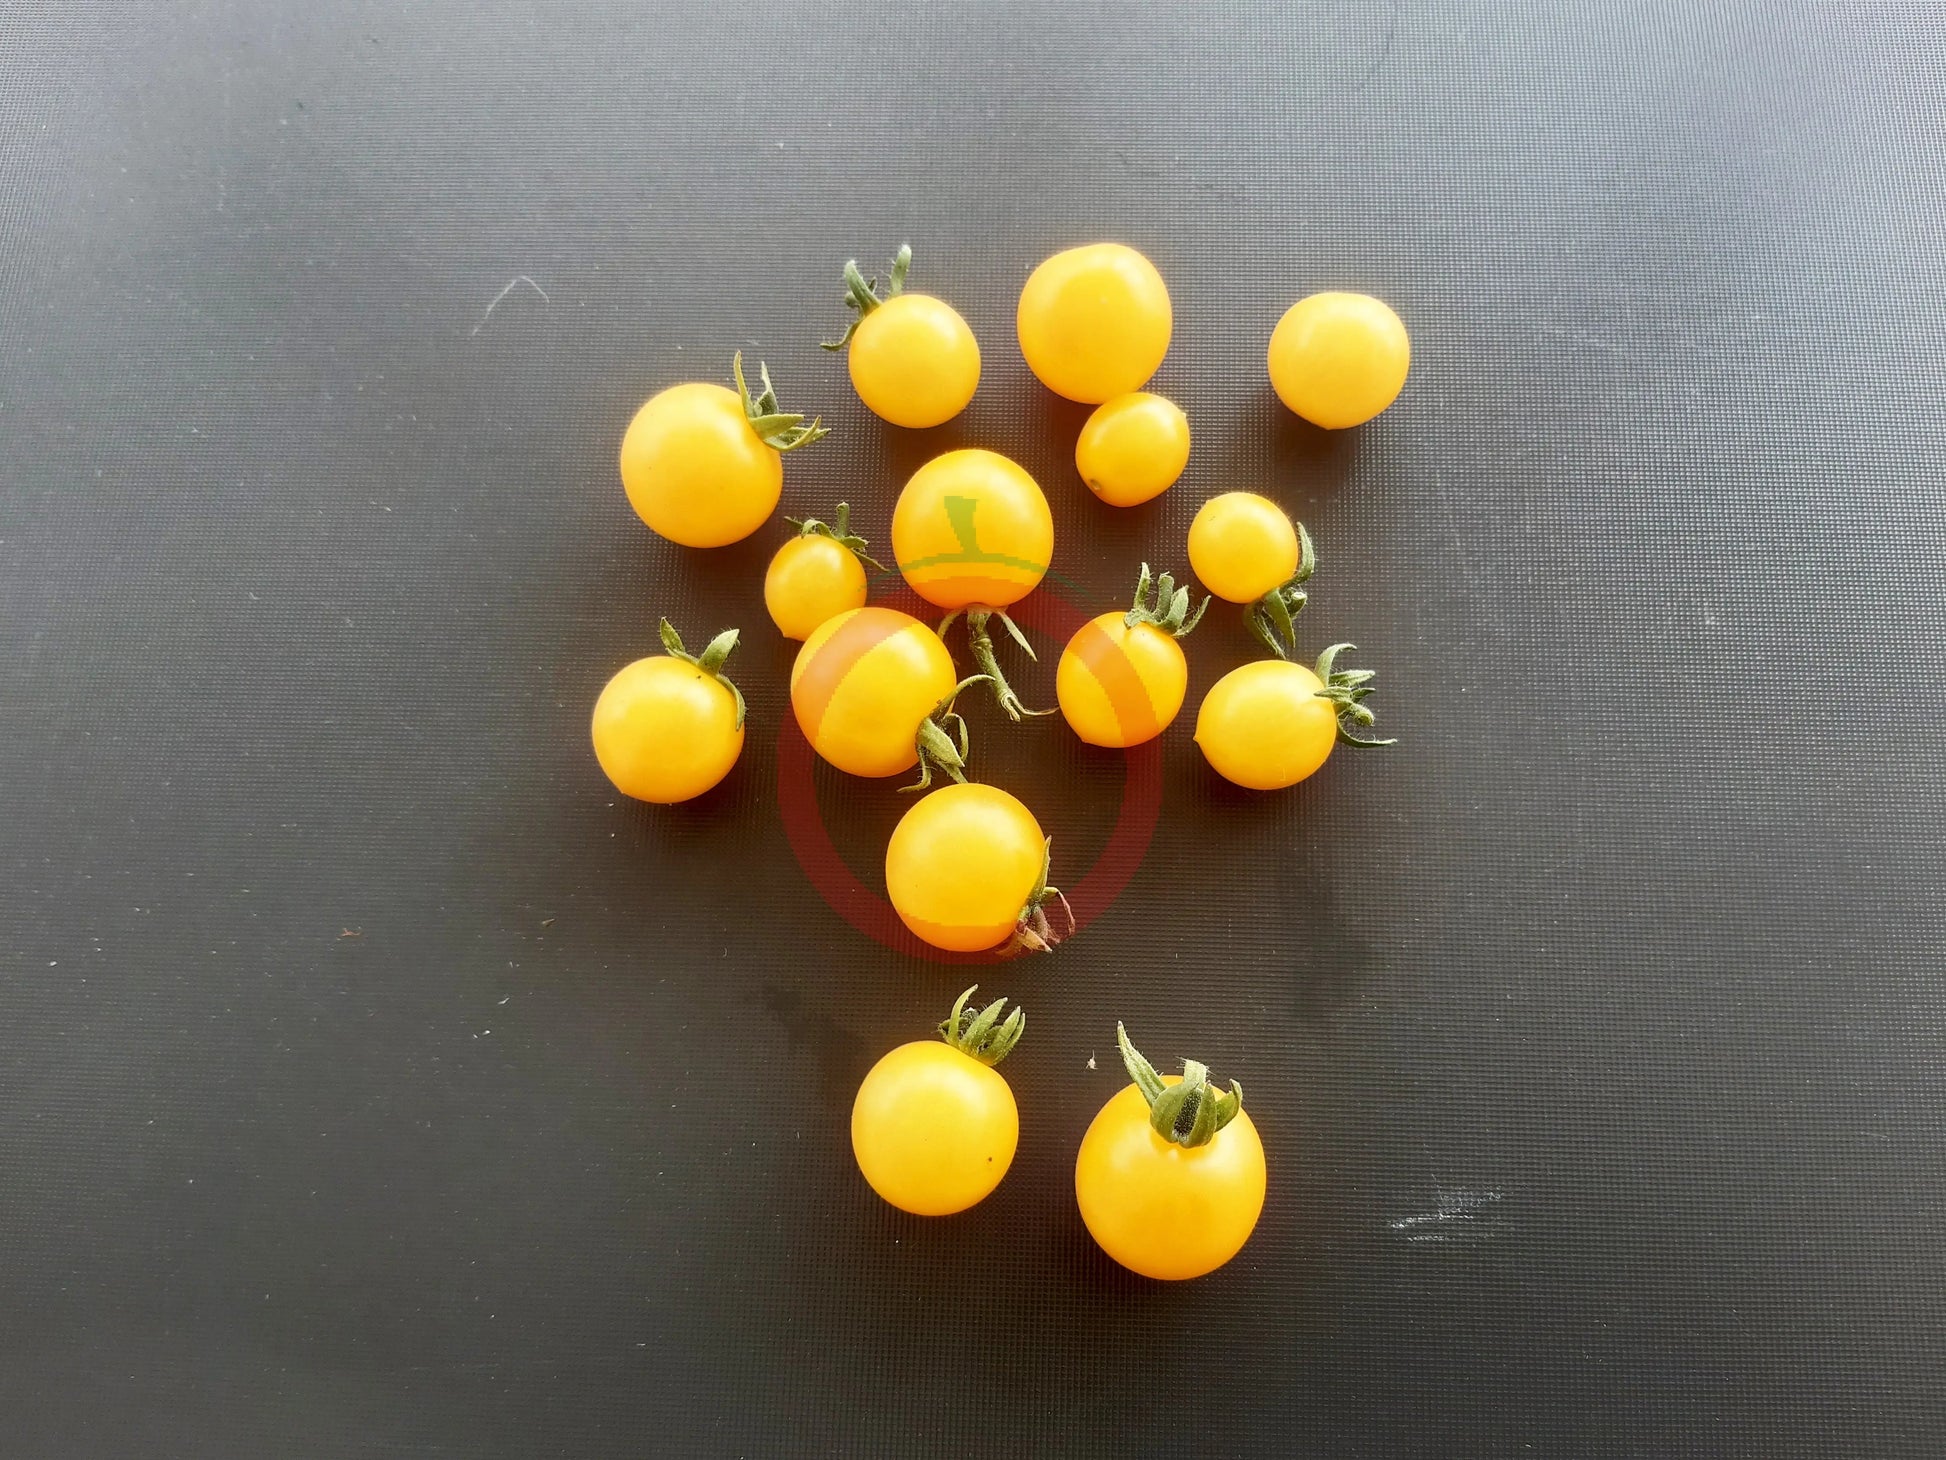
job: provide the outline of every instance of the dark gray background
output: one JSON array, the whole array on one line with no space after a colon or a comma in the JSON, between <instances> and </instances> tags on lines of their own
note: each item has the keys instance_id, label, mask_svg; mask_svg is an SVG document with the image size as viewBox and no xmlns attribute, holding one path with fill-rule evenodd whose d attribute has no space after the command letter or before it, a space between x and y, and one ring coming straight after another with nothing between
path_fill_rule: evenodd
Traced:
<instances>
[{"instance_id":1,"label":"dark gray background","mask_svg":"<svg viewBox=\"0 0 1946 1460\"><path fill-rule=\"evenodd\" d=\"M1946 20L1937 4L1567 3L872 6L13 4L0 17L0 1442L9 1456L1937 1456L1943 1451L1943 711ZM1172 729L1159 837L1127 893L1051 960L974 972L1031 1008L1030 1036L1007 1068L1026 1116L1019 1162L994 1198L958 1220L904 1219L868 1195L847 1150L849 1096L878 1053L925 1030L970 974L896 956L833 915L793 861L777 816L775 735L789 660L756 595L777 532L711 555L671 549L629 515L613 460L629 412L662 384L721 375L740 344L837 431L789 464L787 510L850 499L880 541L896 486L929 453L965 441L1015 453L1046 485L1060 527L1056 574L1108 608L1144 557L1179 566L1188 513L1211 490L1262 488L1306 517L1324 555L1306 637L1357 639L1398 746L1276 797L1227 792ZM1117 1016L1160 1063L1196 1053L1244 1082L1271 1156L1271 1198L1252 1244L1220 1275L1172 1288L1129 1277L1096 1252L1072 1209L1072 1149L1112 1089ZM1010 323L1025 270L1055 248L1103 236L1138 244L1172 286L1176 341L1158 379L1196 425L1189 476L1159 504L1114 516L1087 499L1068 456L1080 417L1026 376ZM735 622L755 733L724 789L677 811L617 804L586 748L588 706L666 608L693 637ZM984 386L961 421L909 435L868 418L815 340L841 325L838 265L901 241L984 342ZM1328 285L1383 294L1414 331L1412 381L1379 423L1335 438L1298 426L1267 395L1261 347L1285 304ZM1014 730L976 708L979 768L1036 806L1069 877L1101 851L1123 771L1049 721ZM899 800L833 774L818 780L833 835L868 882ZM1252 649L1232 611L1192 640L1193 696Z\"/></svg>"}]
</instances>

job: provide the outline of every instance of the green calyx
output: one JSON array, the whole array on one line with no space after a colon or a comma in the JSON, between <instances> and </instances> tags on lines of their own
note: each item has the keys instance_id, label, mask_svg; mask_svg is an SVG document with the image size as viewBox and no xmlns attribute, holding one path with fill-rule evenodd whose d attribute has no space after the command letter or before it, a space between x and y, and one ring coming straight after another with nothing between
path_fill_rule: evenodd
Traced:
<instances>
[{"instance_id":1,"label":"green calyx","mask_svg":"<svg viewBox=\"0 0 1946 1460\"><path fill-rule=\"evenodd\" d=\"M736 725L742 727L746 713L746 703L739 689L721 673L722 666L738 642L739 630L732 628L721 632L708 643L700 655L692 655L686 649L678 633L665 616L659 623L660 638L667 655L695 667L724 686L733 696L736 708Z\"/></svg>"},{"instance_id":2,"label":"green calyx","mask_svg":"<svg viewBox=\"0 0 1946 1460\"><path fill-rule=\"evenodd\" d=\"M940 701L919 725L915 735L915 745L918 755L919 780L899 789L903 792L922 791L930 787L934 772L939 771L956 783L965 783L965 764L970 744L966 721L954 708L958 695L971 685L983 681L986 675L974 675L962 680Z\"/></svg>"},{"instance_id":3,"label":"green calyx","mask_svg":"<svg viewBox=\"0 0 1946 1460\"><path fill-rule=\"evenodd\" d=\"M1291 578L1259 599L1249 610L1247 621L1252 633L1279 659L1290 659L1295 651L1294 618L1307 604L1308 596L1303 586L1315 572L1316 558L1313 542L1302 522L1295 524L1299 543L1299 561L1295 572Z\"/></svg>"},{"instance_id":4,"label":"green calyx","mask_svg":"<svg viewBox=\"0 0 1946 1460\"><path fill-rule=\"evenodd\" d=\"M821 536L831 539L849 550L853 555L882 573L890 571L866 552L868 541L849 531L849 503L841 502L836 505L833 522L828 524L815 518L798 519L787 517L783 519L798 529L799 536Z\"/></svg>"},{"instance_id":5,"label":"green calyx","mask_svg":"<svg viewBox=\"0 0 1946 1460\"><path fill-rule=\"evenodd\" d=\"M1153 1066L1133 1046L1123 1025L1117 1022L1117 1040L1126 1069L1149 1103L1151 1128L1164 1139L1190 1149L1205 1145L1242 1111L1241 1083L1233 1080L1229 1092L1222 1092L1210 1084L1208 1067L1200 1061L1185 1060L1183 1076L1175 1085L1166 1085Z\"/></svg>"},{"instance_id":6,"label":"green calyx","mask_svg":"<svg viewBox=\"0 0 1946 1460\"><path fill-rule=\"evenodd\" d=\"M1141 567L1132 607L1124 617L1125 626L1131 629L1144 624L1154 627L1180 640L1195 629L1211 600L1207 597L1191 612L1189 608L1190 593L1187 587L1176 588L1172 574L1164 573L1152 581L1149 566L1145 561Z\"/></svg>"},{"instance_id":7,"label":"green calyx","mask_svg":"<svg viewBox=\"0 0 1946 1460\"><path fill-rule=\"evenodd\" d=\"M1367 669L1347 670L1337 668L1337 659L1342 652L1356 650L1356 644L1340 643L1326 648L1316 661L1315 673L1325 686L1316 695L1332 703L1337 712L1339 741L1356 748L1375 748L1395 744L1397 740L1366 737L1359 732L1376 724L1374 712L1362 702L1374 689L1375 671Z\"/></svg>"},{"instance_id":8,"label":"green calyx","mask_svg":"<svg viewBox=\"0 0 1946 1460\"><path fill-rule=\"evenodd\" d=\"M964 609L969 649L982 677L990 682L996 702L1009 719L1018 722L1023 716L1041 716L1055 713L1055 709L1036 710L1028 709L1011 687L999 665L994 650L994 642L987 624L996 617L1030 660L1037 660L1037 655L1017 624L1002 610L972 604ZM937 631L941 640L963 610L955 610L942 620Z\"/></svg>"},{"instance_id":9,"label":"green calyx","mask_svg":"<svg viewBox=\"0 0 1946 1460\"><path fill-rule=\"evenodd\" d=\"M1017 1006L1003 1020L999 1017L1008 1000L1000 998L978 1011L968 1009L968 1001L977 990L977 983L959 995L947 1019L938 1026L939 1037L952 1047L987 1066L996 1065L1014 1049L1024 1032L1025 1011Z\"/></svg>"},{"instance_id":10,"label":"green calyx","mask_svg":"<svg viewBox=\"0 0 1946 1460\"><path fill-rule=\"evenodd\" d=\"M878 278L865 279L855 259L846 262L843 273L846 290L846 307L854 311L856 315L837 341L820 342L823 349L833 352L845 348L864 319L874 310L902 293L911 264L912 255L910 244L902 244L892 264L887 295L882 298L877 293Z\"/></svg>"},{"instance_id":11,"label":"green calyx","mask_svg":"<svg viewBox=\"0 0 1946 1460\"><path fill-rule=\"evenodd\" d=\"M739 351L733 356L733 375L749 424L759 438L780 453L789 452L829 434L828 428L821 427L821 416L806 423L803 414L781 411L765 364L759 363L762 392L753 398L746 381Z\"/></svg>"},{"instance_id":12,"label":"green calyx","mask_svg":"<svg viewBox=\"0 0 1946 1460\"><path fill-rule=\"evenodd\" d=\"M1024 904L1013 934L1002 948L1002 956L1010 957L1029 952L1052 953L1054 945L1075 931L1076 923L1072 908L1059 888L1050 885L1051 861L1051 838L1045 838L1043 864L1035 885ZM1065 917L1066 930L1056 932L1046 910L1049 903L1058 903Z\"/></svg>"}]
</instances>

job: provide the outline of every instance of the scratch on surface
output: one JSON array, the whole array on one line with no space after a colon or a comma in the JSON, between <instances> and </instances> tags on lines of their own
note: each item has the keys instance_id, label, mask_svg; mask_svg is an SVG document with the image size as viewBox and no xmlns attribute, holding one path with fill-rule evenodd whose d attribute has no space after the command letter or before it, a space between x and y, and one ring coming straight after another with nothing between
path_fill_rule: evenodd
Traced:
<instances>
[{"instance_id":1,"label":"scratch on surface","mask_svg":"<svg viewBox=\"0 0 1946 1460\"><path fill-rule=\"evenodd\" d=\"M515 288L523 283L534 290L546 302L552 303L550 297L532 278L523 274L515 276L496 296L471 332L469 337L476 336L488 321L493 313Z\"/></svg>"},{"instance_id":2,"label":"scratch on surface","mask_svg":"<svg viewBox=\"0 0 1946 1460\"><path fill-rule=\"evenodd\" d=\"M1470 1242L1485 1237L1497 1224L1497 1218L1487 1207L1502 1200L1499 1190L1470 1190L1462 1187L1446 1188L1434 1175L1433 1180L1437 1203L1432 1211L1396 1218L1386 1226L1409 1242L1422 1243Z\"/></svg>"},{"instance_id":3,"label":"scratch on surface","mask_svg":"<svg viewBox=\"0 0 1946 1460\"><path fill-rule=\"evenodd\" d=\"M1389 58L1396 40L1403 11L1405 7L1405 0L1394 0L1383 41L1377 55L1355 87L1353 92L1361 92L1373 82Z\"/></svg>"}]
</instances>

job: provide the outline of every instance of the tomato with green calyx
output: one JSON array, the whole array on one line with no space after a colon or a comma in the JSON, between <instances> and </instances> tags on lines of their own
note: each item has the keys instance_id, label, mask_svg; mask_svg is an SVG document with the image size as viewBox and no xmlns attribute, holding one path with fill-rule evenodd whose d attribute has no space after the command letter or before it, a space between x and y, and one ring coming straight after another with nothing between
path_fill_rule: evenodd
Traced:
<instances>
[{"instance_id":1,"label":"tomato with green calyx","mask_svg":"<svg viewBox=\"0 0 1946 1460\"><path fill-rule=\"evenodd\" d=\"M1141 388L1161 365L1172 335L1172 310L1167 287L1152 263L1135 249L1113 242L1072 248L1053 255L1033 270L1022 291L1017 308L1017 334L1024 358L1035 375L1054 392L1077 402L1096 404Z\"/></svg>"},{"instance_id":2,"label":"tomato with green calyx","mask_svg":"<svg viewBox=\"0 0 1946 1460\"><path fill-rule=\"evenodd\" d=\"M1210 1084L1206 1065L1186 1059L1182 1076L1160 1076L1117 1025L1117 1041L1133 1083L1109 1100L1084 1134L1076 1164L1076 1196L1084 1224L1105 1252L1124 1267L1148 1277L1175 1281L1204 1275L1228 1262L1247 1242L1263 1209L1267 1180L1266 1160L1259 1133L1243 1109L1240 1083L1223 1093Z\"/></svg>"},{"instance_id":3,"label":"tomato with green calyx","mask_svg":"<svg viewBox=\"0 0 1946 1460\"><path fill-rule=\"evenodd\" d=\"M740 352L732 359L736 392L714 384L690 382L665 389L640 407L624 434L620 455L620 472L629 501L640 518L656 533L686 547L718 547L744 539L770 518L780 497L783 474L782 455L829 434L820 422L780 410L766 368L760 365L762 392L753 398L743 375Z\"/></svg>"},{"instance_id":4,"label":"tomato with green calyx","mask_svg":"<svg viewBox=\"0 0 1946 1460\"><path fill-rule=\"evenodd\" d=\"M1282 659L1254 661L1229 672L1210 689L1199 709L1194 738L1212 767L1226 779L1249 789L1280 789L1304 780L1323 765L1337 743L1368 749L1396 742L1365 737L1361 732L1376 723L1374 713L1363 701L1373 690L1374 671L1338 669L1338 655L1356 646L1336 643L1321 654L1314 669Z\"/></svg>"},{"instance_id":5,"label":"tomato with green calyx","mask_svg":"<svg viewBox=\"0 0 1946 1460\"><path fill-rule=\"evenodd\" d=\"M1004 997L975 1012L966 1006L977 985L962 993L938 1029L939 1040L912 1041L889 1052L866 1075L855 1098L851 1123L852 1147L861 1171L876 1194L898 1209L922 1216L948 1215L968 1209L989 1195L1010 1168L1019 1140L1018 1106L1006 1080L993 1068L1013 1050L1024 1031L1025 1013L1017 1007L1003 1019Z\"/></svg>"},{"instance_id":6,"label":"tomato with green calyx","mask_svg":"<svg viewBox=\"0 0 1946 1460\"><path fill-rule=\"evenodd\" d=\"M1281 656L1277 638L1290 638L1293 618L1308 601L1304 586L1317 567L1314 545L1303 524L1294 522L1272 501L1255 493L1229 492L1207 500L1192 520L1187 546L1192 569L1209 592L1228 601L1252 605L1246 621L1257 638Z\"/></svg>"},{"instance_id":7,"label":"tomato with green calyx","mask_svg":"<svg viewBox=\"0 0 1946 1460\"><path fill-rule=\"evenodd\" d=\"M1267 352L1268 371L1275 391L1290 409L1309 422L1331 430L1356 426L1377 416L1399 396L1410 365L1410 342L1405 326L1389 305L1367 294L1327 291L1300 300L1284 314L1272 333Z\"/></svg>"},{"instance_id":8,"label":"tomato with green calyx","mask_svg":"<svg viewBox=\"0 0 1946 1460\"><path fill-rule=\"evenodd\" d=\"M1165 730L1180 710L1187 688L1187 664L1179 641L1193 630L1209 604L1207 597L1191 612L1189 589L1176 587L1172 574L1164 573L1152 584L1148 565L1143 563L1131 610L1100 615L1077 630L1062 653L1056 676L1057 701L1066 720L1083 742L1104 747L1126 747L1146 742Z\"/></svg>"},{"instance_id":9,"label":"tomato with green calyx","mask_svg":"<svg viewBox=\"0 0 1946 1460\"><path fill-rule=\"evenodd\" d=\"M870 777L893 777L919 765L921 777L912 789L928 787L935 769L962 780L968 740L964 720L952 709L957 695L981 676L958 681L950 655L934 630L907 615L885 607L870 606L842 612L818 625L806 639L793 664L790 687L793 710L803 735L822 758L847 773Z\"/></svg>"},{"instance_id":10,"label":"tomato with green calyx","mask_svg":"<svg viewBox=\"0 0 1946 1460\"><path fill-rule=\"evenodd\" d=\"M1007 682L995 658L988 623L996 616L1030 658L1036 657L1024 635L1003 610L1037 587L1052 560L1053 524L1046 498L1032 476L1008 457L983 449L958 449L925 463L908 481L895 506L891 527L895 561L908 585L926 601L951 611L941 627L942 636L962 610L966 614L970 648L977 668L991 682L996 700L1011 719L1053 711L1028 711Z\"/></svg>"},{"instance_id":11,"label":"tomato with green calyx","mask_svg":"<svg viewBox=\"0 0 1946 1460\"><path fill-rule=\"evenodd\" d=\"M1177 481L1186 467L1190 450L1190 432L1186 416L1175 403L1159 395L1136 391L1104 401L1091 415L1078 436L1075 451L1076 468L1083 481L1100 500L1114 506L1133 506L1157 497Z\"/></svg>"},{"instance_id":12,"label":"tomato with green calyx","mask_svg":"<svg viewBox=\"0 0 1946 1460\"><path fill-rule=\"evenodd\" d=\"M636 660L615 674L603 688L593 711L591 733L597 761L618 790L634 798L663 805L688 800L716 786L736 762L744 741L745 706L741 693L720 672L739 635L733 628L717 635L699 655L690 655L666 617L659 623L665 654Z\"/></svg>"},{"instance_id":13,"label":"tomato with green calyx","mask_svg":"<svg viewBox=\"0 0 1946 1460\"><path fill-rule=\"evenodd\" d=\"M952 306L933 296L904 292L912 257L910 245L902 245L891 269L888 295L879 297L876 278L866 280L854 259L845 265L846 306L858 313L839 340L822 344L828 350L847 349L850 376L860 398L875 414L895 425L914 428L937 426L960 413L971 399L979 383L981 363L978 343L965 320Z\"/></svg>"},{"instance_id":14,"label":"tomato with green calyx","mask_svg":"<svg viewBox=\"0 0 1946 1460\"><path fill-rule=\"evenodd\" d=\"M867 584L863 563L883 572L886 568L866 553L867 541L849 531L849 504L840 502L829 525L817 519L785 518L799 533L780 547L767 568L764 586L766 608L783 636L801 641L833 615L865 605Z\"/></svg>"},{"instance_id":15,"label":"tomato with green calyx","mask_svg":"<svg viewBox=\"0 0 1946 1460\"><path fill-rule=\"evenodd\" d=\"M974 782L943 786L914 804L897 824L885 854L888 898L907 928L929 945L950 951L973 952L1005 947L1008 952L1049 951L1058 938L1043 905L1058 900L1072 932L1073 920L1059 889L1048 885L1052 845L1027 807L1003 790Z\"/></svg>"}]
</instances>

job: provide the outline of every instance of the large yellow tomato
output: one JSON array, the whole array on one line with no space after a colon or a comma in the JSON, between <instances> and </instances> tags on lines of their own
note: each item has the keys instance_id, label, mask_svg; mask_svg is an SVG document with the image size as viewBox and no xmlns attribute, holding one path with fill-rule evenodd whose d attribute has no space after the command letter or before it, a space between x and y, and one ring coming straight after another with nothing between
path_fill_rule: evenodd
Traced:
<instances>
[{"instance_id":1,"label":"large yellow tomato","mask_svg":"<svg viewBox=\"0 0 1946 1460\"><path fill-rule=\"evenodd\" d=\"M819 755L840 769L860 776L881 777L900 774L918 763L917 735L935 708L952 694L956 681L951 657L933 629L905 614L883 607L862 607L828 618L812 631L797 655L791 674L791 703L801 730Z\"/></svg>"},{"instance_id":2,"label":"large yellow tomato","mask_svg":"<svg viewBox=\"0 0 1946 1460\"><path fill-rule=\"evenodd\" d=\"M888 898L906 926L923 941L942 949L968 952L992 949L1006 942L1030 921L1044 893L1050 845L1032 814L1020 801L998 788L976 783L949 784L923 797L904 814L893 833L885 856Z\"/></svg>"},{"instance_id":3,"label":"large yellow tomato","mask_svg":"<svg viewBox=\"0 0 1946 1460\"><path fill-rule=\"evenodd\" d=\"M1122 244L1104 243L1068 249L1047 259L1032 272L1023 289L1017 309L1017 332L1023 355L1035 375L1048 387L1068 399L1093 405L1141 388L1161 364L1171 339L1172 313L1167 287L1152 263L1137 251Z\"/></svg>"},{"instance_id":4,"label":"large yellow tomato","mask_svg":"<svg viewBox=\"0 0 1946 1460\"><path fill-rule=\"evenodd\" d=\"M1151 598L1149 569L1143 564L1132 610L1099 615L1074 633L1060 658L1056 679L1057 700L1065 719L1085 743L1107 747L1127 747L1151 740L1174 720L1184 700L1187 681L1186 659L1178 641L1193 630L1209 600L1190 614L1188 589L1175 587L1171 574L1161 575Z\"/></svg>"},{"instance_id":5,"label":"large yellow tomato","mask_svg":"<svg viewBox=\"0 0 1946 1460\"><path fill-rule=\"evenodd\" d=\"M1160 1076L1135 1052L1118 1025L1118 1037L1136 1080L1108 1101L1083 1136L1074 1172L1077 1201L1085 1225L1106 1253L1128 1269L1155 1279L1178 1280L1201 1276L1231 1260L1249 1238L1263 1209L1268 1173L1262 1142L1235 1089L1224 1095L1207 1084L1207 1072L1200 1064L1186 1063L1186 1072L1194 1072L1199 1101L1212 1107L1200 1123L1217 1125L1213 1131L1187 1129L1187 1120L1170 1120L1168 1103L1188 1076Z\"/></svg>"},{"instance_id":6,"label":"large yellow tomato","mask_svg":"<svg viewBox=\"0 0 1946 1460\"><path fill-rule=\"evenodd\" d=\"M744 741L742 695L718 672L738 638L735 629L720 635L698 656L690 656L665 618L660 627L667 654L635 660L614 675L602 690L593 712L591 734L598 763L620 792L645 801L667 804L688 800L716 786L736 762Z\"/></svg>"},{"instance_id":7,"label":"large yellow tomato","mask_svg":"<svg viewBox=\"0 0 1946 1460\"><path fill-rule=\"evenodd\" d=\"M896 564L909 585L926 601L954 611L975 604L999 609L1022 598L1038 584L1052 561L1053 523L1046 499L1031 475L1005 456L984 449L959 449L940 455L919 468L904 487L893 512L891 535Z\"/></svg>"},{"instance_id":8,"label":"large yellow tomato","mask_svg":"<svg viewBox=\"0 0 1946 1460\"><path fill-rule=\"evenodd\" d=\"M1210 689L1198 711L1195 739L1211 766L1226 779L1250 789L1279 789L1301 782L1321 767L1339 741L1362 748L1391 744L1358 733L1374 723L1374 713L1362 702L1372 689L1373 671L1337 669L1337 655L1355 646L1340 643L1324 651L1314 669L1279 659L1250 662L1226 674Z\"/></svg>"},{"instance_id":9,"label":"large yellow tomato","mask_svg":"<svg viewBox=\"0 0 1946 1460\"><path fill-rule=\"evenodd\" d=\"M780 412L766 371L762 372L763 392L753 399L744 380L739 353L732 365L738 391L707 383L686 383L663 390L639 408L625 433L620 452L620 472L631 506L650 528L670 540L689 547L717 547L743 539L769 519L779 500L783 475L782 454L827 434L817 421L805 424L802 416Z\"/></svg>"},{"instance_id":10,"label":"large yellow tomato","mask_svg":"<svg viewBox=\"0 0 1946 1460\"><path fill-rule=\"evenodd\" d=\"M1018 1007L1003 1021L998 1018L1004 998L975 1013L965 1008L971 989L962 994L939 1031L940 1040L910 1042L889 1052L868 1072L856 1096L851 1119L852 1146L860 1168L872 1188L891 1205L918 1215L946 1215L964 1210L987 1196L1005 1175L1018 1148L1018 1107L1007 1081L992 1068L1015 1046L1024 1026L1024 1015Z\"/></svg>"},{"instance_id":11,"label":"large yellow tomato","mask_svg":"<svg viewBox=\"0 0 1946 1460\"><path fill-rule=\"evenodd\" d=\"M1251 603L1292 579L1299 565L1300 545L1297 530L1282 509L1264 496L1240 491L1221 494L1204 502L1192 520L1186 544L1191 567L1202 584L1215 596L1236 603Z\"/></svg>"},{"instance_id":12,"label":"large yellow tomato","mask_svg":"<svg viewBox=\"0 0 1946 1460\"><path fill-rule=\"evenodd\" d=\"M787 519L799 533L779 548L767 568L764 586L765 606L784 637L802 640L825 621L838 613L863 606L868 595L864 563L884 569L865 553L867 542L849 531L849 504L840 502L830 525L816 519Z\"/></svg>"},{"instance_id":13,"label":"large yellow tomato","mask_svg":"<svg viewBox=\"0 0 1946 1460\"><path fill-rule=\"evenodd\" d=\"M876 414L895 425L917 428L936 426L958 414L970 402L979 382L981 362L978 344L965 320L952 306L932 296L904 293L904 284L911 261L911 247L903 245L892 269L888 297L878 297L875 280L865 280L854 259L845 266L847 306L859 314L839 341L826 343L826 349L848 348L848 371L861 400Z\"/></svg>"},{"instance_id":14,"label":"large yellow tomato","mask_svg":"<svg viewBox=\"0 0 1946 1460\"><path fill-rule=\"evenodd\" d=\"M1083 481L1100 500L1114 506L1131 506L1155 498L1181 477L1190 454L1190 432L1186 416L1176 404L1162 396L1144 392L1132 392L1106 401L1093 412L1079 434L1075 450L1076 467Z\"/></svg>"},{"instance_id":15,"label":"large yellow tomato","mask_svg":"<svg viewBox=\"0 0 1946 1460\"><path fill-rule=\"evenodd\" d=\"M1358 425L1376 416L1398 398L1407 377L1410 361L1409 334L1396 313L1381 300L1359 293L1321 292L1300 300L1285 313L1272 333L1267 354L1268 371L1275 391L1291 410L1316 425L1334 430Z\"/></svg>"}]
</instances>

